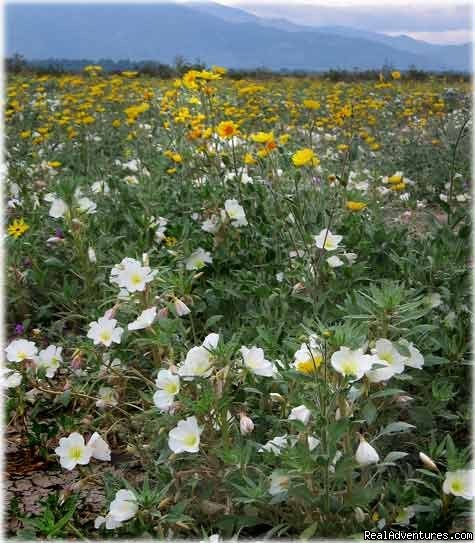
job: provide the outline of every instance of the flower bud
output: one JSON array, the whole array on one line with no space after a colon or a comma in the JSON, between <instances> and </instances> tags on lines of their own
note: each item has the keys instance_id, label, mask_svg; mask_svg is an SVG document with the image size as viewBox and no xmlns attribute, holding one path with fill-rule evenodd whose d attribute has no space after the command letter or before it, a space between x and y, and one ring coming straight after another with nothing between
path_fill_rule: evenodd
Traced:
<instances>
[{"instance_id":1,"label":"flower bud","mask_svg":"<svg viewBox=\"0 0 475 543\"><path fill-rule=\"evenodd\" d=\"M355 517L357 521L357 522L362 523L364 522L367 515L360 507L355 507L354 514L355 512Z\"/></svg>"},{"instance_id":2,"label":"flower bud","mask_svg":"<svg viewBox=\"0 0 475 543\"><path fill-rule=\"evenodd\" d=\"M164 307L159 310L157 314L157 320L162 320L168 318L168 314L169 312L167 307Z\"/></svg>"},{"instance_id":3,"label":"flower bud","mask_svg":"<svg viewBox=\"0 0 475 543\"><path fill-rule=\"evenodd\" d=\"M88 258L91 264L92 263L96 263L97 261L96 254L93 248L89 246L88 251Z\"/></svg>"},{"instance_id":4,"label":"flower bud","mask_svg":"<svg viewBox=\"0 0 475 543\"><path fill-rule=\"evenodd\" d=\"M420 451L419 456L419 457L424 466L429 469L435 471L439 471L436 465L432 459L428 456L421 452Z\"/></svg>"},{"instance_id":5,"label":"flower bud","mask_svg":"<svg viewBox=\"0 0 475 543\"><path fill-rule=\"evenodd\" d=\"M297 294L301 292L305 289L305 284L302 282L298 282L300 283L297 283L293 286L292 291L293 294Z\"/></svg>"},{"instance_id":6,"label":"flower bud","mask_svg":"<svg viewBox=\"0 0 475 543\"><path fill-rule=\"evenodd\" d=\"M77 350L76 350L73 355L71 362L71 367L76 370L80 369L83 363L83 356L81 351Z\"/></svg>"},{"instance_id":7,"label":"flower bud","mask_svg":"<svg viewBox=\"0 0 475 543\"><path fill-rule=\"evenodd\" d=\"M360 436L360 443L356 451L355 457L358 464L363 467L379 462L379 456L377 452L364 438Z\"/></svg>"},{"instance_id":8,"label":"flower bud","mask_svg":"<svg viewBox=\"0 0 475 543\"><path fill-rule=\"evenodd\" d=\"M254 429L254 424L251 418L247 416L244 412L240 412L240 430L242 435L245 435L251 433Z\"/></svg>"},{"instance_id":9,"label":"flower bud","mask_svg":"<svg viewBox=\"0 0 475 543\"><path fill-rule=\"evenodd\" d=\"M188 306L181 300L175 297L174 302L174 308L177 315L177 316L181 317L186 315L190 313L191 312Z\"/></svg>"}]
</instances>

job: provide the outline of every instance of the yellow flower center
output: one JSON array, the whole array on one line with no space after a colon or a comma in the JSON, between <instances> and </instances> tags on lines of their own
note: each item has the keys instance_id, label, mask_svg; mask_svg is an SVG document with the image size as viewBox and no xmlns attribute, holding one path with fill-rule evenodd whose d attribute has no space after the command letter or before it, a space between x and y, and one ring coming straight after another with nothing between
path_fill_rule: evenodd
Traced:
<instances>
[{"instance_id":1,"label":"yellow flower center","mask_svg":"<svg viewBox=\"0 0 475 543\"><path fill-rule=\"evenodd\" d=\"M136 273L131 276L131 281L133 285L137 285L141 283L142 281L142 277L137 273Z\"/></svg>"},{"instance_id":2,"label":"yellow flower center","mask_svg":"<svg viewBox=\"0 0 475 543\"><path fill-rule=\"evenodd\" d=\"M164 390L170 394L176 394L178 391L178 385L174 383L167 383L169 384L165 385Z\"/></svg>"},{"instance_id":3,"label":"yellow flower center","mask_svg":"<svg viewBox=\"0 0 475 543\"><path fill-rule=\"evenodd\" d=\"M451 488L453 492L461 492L463 489L463 485L461 481L457 480L456 480L452 482Z\"/></svg>"},{"instance_id":4,"label":"yellow flower center","mask_svg":"<svg viewBox=\"0 0 475 543\"><path fill-rule=\"evenodd\" d=\"M347 360L343 362L342 366L342 370L345 375L356 375L357 373L357 367L355 361L351 360Z\"/></svg>"},{"instance_id":5,"label":"yellow flower center","mask_svg":"<svg viewBox=\"0 0 475 543\"><path fill-rule=\"evenodd\" d=\"M195 446L198 440L197 436L193 434L188 434L183 440L184 444L188 446Z\"/></svg>"},{"instance_id":6,"label":"yellow flower center","mask_svg":"<svg viewBox=\"0 0 475 543\"><path fill-rule=\"evenodd\" d=\"M72 447L69 452L69 457L73 460L77 461L81 459L82 455L82 448L80 447Z\"/></svg>"},{"instance_id":7,"label":"yellow flower center","mask_svg":"<svg viewBox=\"0 0 475 543\"><path fill-rule=\"evenodd\" d=\"M25 352L21 351L23 352L19 352L17 356L20 361L22 361L28 357L28 356Z\"/></svg>"},{"instance_id":8,"label":"yellow flower center","mask_svg":"<svg viewBox=\"0 0 475 543\"><path fill-rule=\"evenodd\" d=\"M110 341L112 337L111 331L105 330L101 332L99 338L100 336L101 341L106 342Z\"/></svg>"},{"instance_id":9,"label":"yellow flower center","mask_svg":"<svg viewBox=\"0 0 475 543\"><path fill-rule=\"evenodd\" d=\"M394 355L390 352L386 352L379 355L379 357L380 359L386 361L390 366L394 361Z\"/></svg>"}]
</instances>

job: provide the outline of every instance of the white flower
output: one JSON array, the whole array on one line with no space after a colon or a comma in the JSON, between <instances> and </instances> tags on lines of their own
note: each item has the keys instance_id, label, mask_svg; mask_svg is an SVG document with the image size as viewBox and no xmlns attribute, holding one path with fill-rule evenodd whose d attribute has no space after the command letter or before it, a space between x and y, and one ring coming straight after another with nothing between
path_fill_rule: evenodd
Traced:
<instances>
[{"instance_id":1,"label":"white flower","mask_svg":"<svg viewBox=\"0 0 475 543\"><path fill-rule=\"evenodd\" d=\"M201 228L204 231L209 233L214 234L219 230L220 224L219 217L215 215L213 215L207 219L202 223Z\"/></svg>"},{"instance_id":2,"label":"white flower","mask_svg":"<svg viewBox=\"0 0 475 543\"><path fill-rule=\"evenodd\" d=\"M379 462L379 456L377 452L364 438L360 437L360 443L356 451L355 457L358 464L363 467Z\"/></svg>"},{"instance_id":3,"label":"white flower","mask_svg":"<svg viewBox=\"0 0 475 543\"><path fill-rule=\"evenodd\" d=\"M61 438L59 441L59 445L55 450L56 455L60 456L60 465L67 470L72 470L77 464L84 465L88 464L92 455L92 449L89 445L85 445L83 436L76 432L72 432L67 438Z\"/></svg>"},{"instance_id":4,"label":"white flower","mask_svg":"<svg viewBox=\"0 0 475 543\"><path fill-rule=\"evenodd\" d=\"M418 369L422 369L424 362L424 357L420 352L413 344L404 339L399 342L406 346L410 353L409 357L405 357L404 363L406 367L407 366Z\"/></svg>"},{"instance_id":5,"label":"white flower","mask_svg":"<svg viewBox=\"0 0 475 543\"><path fill-rule=\"evenodd\" d=\"M169 435L168 444L172 451L177 454L183 452L195 453L199 451L200 437L202 430L198 425L196 417L192 416L187 418L186 420L179 421L176 427L170 431Z\"/></svg>"},{"instance_id":6,"label":"white flower","mask_svg":"<svg viewBox=\"0 0 475 543\"><path fill-rule=\"evenodd\" d=\"M245 226L248 224L245 213L244 208L239 204L237 200L233 199L229 199L225 201L224 206L225 211L231 221L231 224L236 227Z\"/></svg>"},{"instance_id":7,"label":"white flower","mask_svg":"<svg viewBox=\"0 0 475 543\"><path fill-rule=\"evenodd\" d=\"M114 342L119 344L121 341L121 337L123 332L123 328L117 326L117 320L105 317L101 317L96 321L90 323L90 327L88 332L87 337L93 340L95 345L102 344L108 347Z\"/></svg>"},{"instance_id":8,"label":"white flower","mask_svg":"<svg viewBox=\"0 0 475 543\"><path fill-rule=\"evenodd\" d=\"M110 278L110 282L117 285L121 288L125 288L130 293L145 290L147 284L152 281L158 271L153 271L147 266L142 266L136 259L125 257L119 265L114 266L111 271Z\"/></svg>"},{"instance_id":9,"label":"white flower","mask_svg":"<svg viewBox=\"0 0 475 543\"><path fill-rule=\"evenodd\" d=\"M174 306L176 314L180 317L185 316L191 312L191 311L187 305L181 300L175 297L174 302Z\"/></svg>"},{"instance_id":10,"label":"white flower","mask_svg":"<svg viewBox=\"0 0 475 543\"><path fill-rule=\"evenodd\" d=\"M318 235L314 237L317 248L324 249L328 251L335 250L343 238L342 236L338 235L333 235L329 229L323 229Z\"/></svg>"},{"instance_id":11,"label":"white flower","mask_svg":"<svg viewBox=\"0 0 475 543\"><path fill-rule=\"evenodd\" d=\"M91 186L91 191L94 193L102 193L107 194L110 192L110 188L106 181L95 181Z\"/></svg>"},{"instance_id":12,"label":"white flower","mask_svg":"<svg viewBox=\"0 0 475 543\"><path fill-rule=\"evenodd\" d=\"M374 362L373 357L363 354L362 349L352 350L347 347L341 347L340 350L334 353L331 358L331 365L336 371L345 377L351 377L350 382L351 382L361 379L366 372L370 370Z\"/></svg>"},{"instance_id":13,"label":"white flower","mask_svg":"<svg viewBox=\"0 0 475 543\"><path fill-rule=\"evenodd\" d=\"M121 165L123 169L127 169L130 171L135 172L139 172L140 162L138 159L133 159Z\"/></svg>"},{"instance_id":14,"label":"white flower","mask_svg":"<svg viewBox=\"0 0 475 543\"><path fill-rule=\"evenodd\" d=\"M138 510L137 498L133 492L129 490L119 490L116 494L114 499L109 506L109 513L112 519L117 522L123 522L129 520L135 516Z\"/></svg>"},{"instance_id":15,"label":"white flower","mask_svg":"<svg viewBox=\"0 0 475 543\"><path fill-rule=\"evenodd\" d=\"M264 351L260 348L254 346L249 349L243 345L240 349L244 364L251 372L258 376L273 377L276 372L274 364L264 358Z\"/></svg>"},{"instance_id":16,"label":"white flower","mask_svg":"<svg viewBox=\"0 0 475 543\"><path fill-rule=\"evenodd\" d=\"M211 351L216 348L219 340L219 334L210 334L205 339L202 345L194 347L188 351L185 361L180 366L178 372L179 375L185 378L204 377L208 377L212 371L212 355Z\"/></svg>"},{"instance_id":17,"label":"white flower","mask_svg":"<svg viewBox=\"0 0 475 543\"><path fill-rule=\"evenodd\" d=\"M69 209L67 205L63 200L59 198L56 198L52 200L52 204L50 209L49 212L49 216L53 217L54 218L60 218L64 216L68 210Z\"/></svg>"},{"instance_id":18,"label":"white flower","mask_svg":"<svg viewBox=\"0 0 475 543\"><path fill-rule=\"evenodd\" d=\"M82 197L77 200L77 203L80 211L85 213L88 214L94 214L96 211L97 206L95 202L86 197Z\"/></svg>"},{"instance_id":19,"label":"white flower","mask_svg":"<svg viewBox=\"0 0 475 543\"><path fill-rule=\"evenodd\" d=\"M443 485L443 492L446 494L451 494L455 496L461 497L467 500L472 500L474 496L474 482L475 470L470 469L468 470L459 470L446 473L445 479Z\"/></svg>"},{"instance_id":20,"label":"white flower","mask_svg":"<svg viewBox=\"0 0 475 543\"><path fill-rule=\"evenodd\" d=\"M402 525L409 525L410 523L411 518L414 517L415 513L413 506L409 506L404 508L400 511L396 517L395 522L396 523Z\"/></svg>"},{"instance_id":21,"label":"white flower","mask_svg":"<svg viewBox=\"0 0 475 543\"><path fill-rule=\"evenodd\" d=\"M100 387L98 393L99 399L97 400L95 405L99 408L103 409L108 407L118 405L117 393L113 388L109 387Z\"/></svg>"},{"instance_id":22,"label":"white flower","mask_svg":"<svg viewBox=\"0 0 475 543\"><path fill-rule=\"evenodd\" d=\"M334 255L326 259L326 260L328 264L331 268L336 268L344 265L344 263L338 256Z\"/></svg>"},{"instance_id":23,"label":"white flower","mask_svg":"<svg viewBox=\"0 0 475 543\"><path fill-rule=\"evenodd\" d=\"M104 461L111 461L111 451L109 446L105 440L95 431L88 442L87 446L91 448L93 458Z\"/></svg>"},{"instance_id":24,"label":"white flower","mask_svg":"<svg viewBox=\"0 0 475 543\"><path fill-rule=\"evenodd\" d=\"M168 411L173 404L175 396L180 391L180 380L178 375L174 375L170 370L161 369L159 372L156 379L156 385L159 390L156 391L153 397L154 402L157 408L162 411Z\"/></svg>"},{"instance_id":25,"label":"white flower","mask_svg":"<svg viewBox=\"0 0 475 543\"><path fill-rule=\"evenodd\" d=\"M258 449L258 452L262 452L266 451L271 452L277 455L281 454L282 449L289 447L289 440L292 447L296 443L297 439L295 436L288 436L286 433L282 436L277 436Z\"/></svg>"},{"instance_id":26,"label":"white flower","mask_svg":"<svg viewBox=\"0 0 475 543\"><path fill-rule=\"evenodd\" d=\"M9 388L14 388L20 385L22 380L22 376L19 372L12 370L8 368L0 368L0 380L2 387Z\"/></svg>"},{"instance_id":27,"label":"white flower","mask_svg":"<svg viewBox=\"0 0 475 543\"><path fill-rule=\"evenodd\" d=\"M32 360L37 356L38 350L34 342L22 339L14 340L5 348L7 360L11 362L20 362L27 359Z\"/></svg>"},{"instance_id":28,"label":"white flower","mask_svg":"<svg viewBox=\"0 0 475 543\"><path fill-rule=\"evenodd\" d=\"M279 471L274 471L270 476L270 486L269 491L270 495L275 496L287 492L290 479L288 475L283 473Z\"/></svg>"},{"instance_id":29,"label":"white flower","mask_svg":"<svg viewBox=\"0 0 475 543\"><path fill-rule=\"evenodd\" d=\"M153 323L156 317L157 313L157 307L153 307L143 311L137 319L131 323L128 324L128 330L138 330L150 327Z\"/></svg>"},{"instance_id":30,"label":"white flower","mask_svg":"<svg viewBox=\"0 0 475 543\"><path fill-rule=\"evenodd\" d=\"M52 345L45 349L40 351L38 359L35 361L37 368L42 368L46 369L46 376L49 378L53 378L56 371L59 367L61 362L63 361L62 356L62 347L57 347Z\"/></svg>"},{"instance_id":31,"label":"white flower","mask_svg":"<svg viewBox=\"0 0 475 543\"><path fill-rule=\"evenodd\" d=\"M204 340L202 344L203 347L208 350L212 350L216 349L219 341L219 334L215 333L210 333L212 334L207 335Z\"/></svg>"},{"instance_id":32,"label":"white flower","mask_svg":"<svg viewBox=\"0 0 475 543\"><path fill-rule=\"evenodd\" d=\"M99 529L105 522L105 527L109 530L114 529L121 526L122 524L121 522L114 520L110 513L105 516L107 517L99 516L95 518L94 525L95 529Z\"/></svg>"},{"instance_id":33,"label":"white flower","mask_svg":"<svg viewBox=\"0 0 475 543\"><path fill-rule=\"evenodd\" d=\"M156 241L160 244L166 237L165 233L167 228L168 220L167 219L162 217L158 217L155 224L158 225L157 229L155 233L155 237Z\"/></svg>"},{"instance_id":34,"label":"white flower","mask_svg":"<svg viewBox=\"0 0 475 543\"><path fill-rule=\"evenodd\" d=\"M138 178L134 175L129 175L125 177L123 179L126 184L131 186L140 184Z\"/></svg>"},{"instance_id":35,"label":"white flower","mask_svg":"<svg viewBox=\"0 0 475 543\"><path fill-rule=\"evenodd\" d=\"M288 418L288 420L297 420L301 421L304 425L307 425L310 419L311 413L311 412L305 405L301 405L292 409Z\"/></svg>"},{"instance_id":36,"label":"white flower","mask_svg":"<svg viewBox=\"0 0 475 543\"><path fill-rule=\"evenodd\" d=\"M240 413L240 431L242 435L246 435L250 433L254 430L254 424L251 418L244 414L245 413Z\"/></svg>"},{"instance_id":37,"label":"white flower","mask_svg":"<svg viewBox=\"0 0 475 543\"><path fill-rule=\"evenodd\" d=\"M213 260L210 253L201 248L199 248L191 254L185 261L185 268L188 270L198 270L204 267L208 263L212 263Z\"/></svg>"},{"instance_id":38,"label":"white flower","mask_svg":"<svg viewBox=\"0 0 475 543\"><path fill-rule=\"evenodd\" d=\"M353 253L345 253L347 252L343 253L343 257L345 257L350 265L351 265L355 262L357 258L357 254Z\"/></svg>"},{"instance_id":39,"label":"white flower","mask_svg":"<svg viewBox=\"0 0 475 543\"><path fill-rule=\"evenodd\" d=\"M405 360L403 356L401 356L392 342L386 339L380 339L376 341L375 348L372 350L374 363L384 367L377 368L367 372L367 376L370 382L376 383L390 379L393 375L402 373L404 370L404 364Z\"/></svg>"}]
</instances>

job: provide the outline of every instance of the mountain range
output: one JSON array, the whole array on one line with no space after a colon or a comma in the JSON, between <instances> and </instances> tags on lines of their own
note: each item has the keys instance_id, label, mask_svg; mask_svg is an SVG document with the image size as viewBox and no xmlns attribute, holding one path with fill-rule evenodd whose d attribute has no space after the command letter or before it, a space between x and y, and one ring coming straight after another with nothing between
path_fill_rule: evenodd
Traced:
<instances>
[{"instance_id":1,"label":"mountain range","mask_svg":"<svg viewBox=\"0 0 475 543\"><path fill-rule=\"evenodd\" d=\"M471 71L471 44L453 45L434 45L405 36L391 36L352 28L335 26L316 27L296 24L287 20L259 17L241 9L233 8L210 2L191 2L186 4L167 3L147 4L7 4L5 12L5 52L8 57L17 52L29 60L57 58L98 60L102 58L158 61L171 64L178 55L192 61L197 59L209 65L216 64L232 68L258 68L320 71L333 68L346 69L379 69L385 64L398 69L406 69L414 65L417 69Z\"/></svg>"}]
</instances>

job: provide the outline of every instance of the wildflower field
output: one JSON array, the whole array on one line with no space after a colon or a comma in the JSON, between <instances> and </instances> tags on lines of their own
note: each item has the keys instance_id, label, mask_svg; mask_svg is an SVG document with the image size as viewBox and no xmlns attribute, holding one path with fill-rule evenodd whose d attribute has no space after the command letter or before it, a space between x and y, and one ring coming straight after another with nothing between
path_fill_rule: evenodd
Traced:
<instances>
[{"instance_id":1,"label":"wildflower field","mask_svg":"<svg viewBox=\"0 0 475 543\"><path fill-rule=\"evenodd\" d=\"M159 80L128 71L115 76L90 65L81 75L11 76L6 83L5 136L5 238L6 324L2 380L5 393L6 496L5 525L9 535L23 538L294 539L359 537L367 530L469 531L473 481L470 456L470 110L468 82L447 83L441 75L417 83L396 72L382 74L379 81L340 83L318 78L229 79L223 68L186 72L179 80Z\"/></svg>"}]
</instances>

